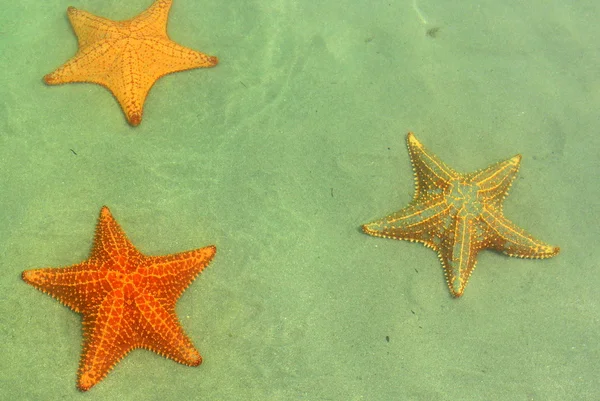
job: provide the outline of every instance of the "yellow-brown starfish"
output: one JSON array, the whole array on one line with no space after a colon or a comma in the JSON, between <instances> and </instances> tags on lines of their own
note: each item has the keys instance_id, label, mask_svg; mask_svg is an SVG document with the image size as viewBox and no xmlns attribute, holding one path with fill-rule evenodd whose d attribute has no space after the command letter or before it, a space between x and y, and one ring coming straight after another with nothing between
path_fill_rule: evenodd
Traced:
<instances>
[{"instance_id":1,"label":"yellow-brown starfish","mask_svg":"<svg viewBox=\"0 0 600 401\"><path fill-rule=\"evenodd\" d=\"M539 241L503 216L502 204L517 173L521 158L520 154L470 174L461 174L448 167L437 157L425 149L412 133L408 133L407 142L415 176L416 191L413 201L406 207L382 219L363 226L363 232L375 236L420 242L437 251L442 264L451 294L455 297L461 296L476 265L476 258L479 251L485 249L494 249L510 256L526 258L548 258L558 254L560 249Z\"/></svg>"},{"instance_id":2,"label":"yellow-brown starfish","mask_svg":"<svg viewBox=\"0 0 600 401\"><path fill-rule=\"evenodd\" d=\"M202 361L201 356L183 330L175 311L175 304L183 292L214 257L217 248L211 246L164 256L148 256L141 253L129 240L106 206L100 212L93 248L90 257L81 263L61 268L47 268L23 271L22 277L25 282L52 296L73 310L83 315L83 348L79 370L78 389L86 391L103 379L118 361L134 348L146 348L185 365L198 366Z\"/></svg>"},{"instance_id":3,"label":"yellow-brown starfish","mask_svg":"<svg viewBox=\"0 0 600 401\"><path fill-rule=\"evenodd\" d=\"M166 31L168 15L173 0L156 0L148 9L136 17L125 21L112 21L72 7L67 10L70 21L78 40L79 49L76 55L55 71L44 77L45 84L53 85L75 82L87 82L99 84L110 90L119 102L130 124L136 126L141 122L144 102L147 95L153 84L161 77L170 73L194 68L215 66L218 62L217 58L182 46L170 40Z\"/></svg>"}]
</instances>

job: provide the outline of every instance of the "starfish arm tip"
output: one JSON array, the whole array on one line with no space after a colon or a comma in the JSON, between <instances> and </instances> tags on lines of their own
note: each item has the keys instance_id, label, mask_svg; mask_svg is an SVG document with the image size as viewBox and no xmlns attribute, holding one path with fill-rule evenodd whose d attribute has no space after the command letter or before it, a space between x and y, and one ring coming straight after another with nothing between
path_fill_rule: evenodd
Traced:
<instances>
[{"instance_id":1,"label":"starfish arm tip","mask_svg":"<svg viewBox=\"0 0 600 401\"><path fill-rule=\"evenodd\" d=\"M519 165L522 160L522 155L520 154L516 154L518 155L513 156L512 160L514 165Z\"/></svg>"},{"instance_id":2,"label":"starfish arm tip","mask_svg":"<svg viewBox=\"0 0 600 401\"><path fill-rule=\"evenodd\" d=\"M412 145L416 145L420 144L415 135L413 132L408 132L407 137L407 141L409 145L414 144Z\"/></svg>"},{"instance_id":3,"label":"starfish arm tip","mask_svg":"<svg viewBox=\"0 0 600 401\"><path fill-rule=\"evenodd\" d=\"M50 294L47 290L41 287L40 286L47 282L47 278L42 271L43 269L29 269L31 270L26 270L22 272L21 277L24 282L36 288L45 293L49 293L50 295L54 297L54 295Z\"/></svg>"},{"instance_id":4,"label":"starfish arm tip","mask_svg":"<svg viewBox=\"0 0 600 401\"><path fill-rule=\"evenodd\" d=\"M196 357L191 361L190 362L190 366L198 366L202 364L202 358L199 353L198 354L196 350L197 357Z\"/></svg>"},{"instance_id":5,"label":"starfish arm tip","mask_svg":"<svg viewBox=\"0 0 600 401\"><path fill-rule=\"evenodd\" d=\"M560 247L556 246L552 247L553 246L549 246L549 251L545 257L544 255L544 258L548 258L553 257L559 254L560 252Z\"/></svg>"},{"instance_id":6,"label":"starfish arm tip","mask_svg":"<svg viewBox=\"0 0 600 401\"><path fill-rule=\"evenodd\" d=\"M43 78L44 83L48 85L54 85L58 83L54 75L54 73L48 73L50 74L46 74Z\"/></svg>"},{"instance_id":7,"label":"starfish arm tip","mask_svg":"<svg viewBox=\"0 0 600 401\"><path fill-rule=\"evenodd\" d=\"M113 218L110 210L108 207L108 206L103 205L100 211L100 219Z\"/></svg>"},{"instance_id":8,"label":"starfish arm tip","mask_svg":"<svg viewBox=\"0 0 600 401\"><path fill-rule=\"evenodd\" d=\"M98 377L94 375L89 372L85 372L81 373L77 381L77 387L79 391L85 392L89 390L100 381L104 377Z\"/></svg>"},{"instance_id":9,"label":"starfish arm tip","mask_svg":"<svg viewBox=\"0 0 600 401\"><path fill-rule=\"evenodd\" d=\"M454 298L458 298L462 297L466 286L466 283L455 285L449 277L450 276L446 275L446 279L450 292L451 296Z\"/></svg>"},{"instance_id":10,"label":"starfish arm tip","mask_svg":"<svg viewBox=\"0 0 600 401\"><path fill-rule=\"evenodd\" d=\"M216 255L217 249L215 245L209 245L202 248L197 249L191 252L195 253L195 256L198 257L206 263L202 263L203 267L207 266L214 257Z\"/></svg>"},{"instance_id":11,"label":"starfish arm tip","mask_svg":"<svg viewBox=\"0 0 600 401\"><path fill-rule=\"evenodd\" d=\"M216 66L219 62L219 58L216 56L212 56L195 50L191 50L191 56L192 56L189 60L189 64L186 68L181 68L181 70L187 69L202 68L210 68Z\"/></svg>"},{"instance_id":12,"label":"starfish arm tip","mask_svg":"<svg viewBox=\"0 0 600 401\"><path fill-rule=\"evenodd\" d=\"M538 255L540 255L535 258L544 259L554 257L560 253L560 247L556 246L547 245Z\"/></svg>"},{"instance_id":13,"label":"starfish arm tip","mask_svg":"<svg viewBox=\"0 0 600 401\"><path fill-rule=\"evenodd\" d=\"M22 280L26 282L27 284L31 284L32 282L32 274L33 270L26 270L22 272L21 276Z\"/></svg>"},{"instance_id":14,"label":"starfish arm tip","mask_svg":"<svg viewBox=\"0 0 600 401\"><path fill-rule=\"evenodd\" d=\"M134 127L139 125L141 123L142 117L141 113L137 112L135 112L127 115L127 119L130 125L134 126Z\"/></svg>"},{"instance_id":15,"label":"starfish arm tip","mask_svg":"<svg viewBox=\"0 0 600 401\"><path fill-rule=\"evenodd\" d=\"M369 227L372 223L368 223L361 226L362 231L366 234L370 235L374 235L375 232L376 231Z\"/></svg>"},{"instance_id":16,"label":"starfish arm tip","mask_svg":"<svg viewBox=\"0 0 600 401\"><path fill-rule=\"evenodd\" d=\"M84 15L90 14L86 12L78 9L76 7L70 6L67 9L67 15L70 21L70 22L74 29L77 36L77 32L76 25L82 20Z\"/></svg>"}]
</instances>

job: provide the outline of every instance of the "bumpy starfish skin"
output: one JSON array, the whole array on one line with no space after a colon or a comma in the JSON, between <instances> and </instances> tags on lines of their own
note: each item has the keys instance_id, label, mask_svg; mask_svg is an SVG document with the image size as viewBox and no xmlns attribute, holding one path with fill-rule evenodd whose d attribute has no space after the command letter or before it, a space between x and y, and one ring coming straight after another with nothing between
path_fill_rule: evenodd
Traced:
<instances>
[{"instance_id":1,"label":"bumpy starfish skin","mask_svg":"<svg viewBox=\"0 0 600 401\"><path fill-rule=\"evenodd\" d=\"M119 102L130 124L136 126L141 122L144 102L151 87L161 77L170 73L190 69L215 66L218 62L217 58L182 46L170 40L166 31L168 14L173 0L157 0L144 12L132 19L125 21L114 21L71 7L67 10L69 19L77 37L79 49L76 55L55 71L45 76L44 81L50 85L78 82L87 82L99 84L110 90Z\"/></svg>"},{"instance_id":2,"label":"bumpy starfish skin","mask_svg":"<svg viewBox=\"0 0 600 401\"><path fill-rule=\"evenodd\" d=\"M382 219L363 226L363 232L375 236L420 242L437 251L444 269L446 278L451 294L456 297L461 296L476 265L476 257L480 250L493 249L511 256L526 258L548 258L559 254L559 248L551 246L536 239L503 216L502 204L517 173L521 158L520 154L470 174L459 174L447 166L438 158L426 150L413 134L409 133L407 139L410 156L415 173L416 192L413 201L406 207Z\"/></svg>"},{"instance_id":3,"label":"bumpy starfish skin","mask_svg":"<svg viewBox=\"0 0 600 401\"><path fill-rule=\"evenodd\" d=\"M47 268L23 271L22 277L25 282L52 296L73 310L83 315L83 348L79 371L78 388L83 391L87 391L105 377L115 364L134 348L146 348L185 365L196 366L202 362L202 358L182 328L175 312L175 304L182 293L208 264L215 254L216 248L212 246L165 256L145 256L137 250L114 219L107 207L102 207L90 259L66 268Z\"/></svg>"}]
</instances>

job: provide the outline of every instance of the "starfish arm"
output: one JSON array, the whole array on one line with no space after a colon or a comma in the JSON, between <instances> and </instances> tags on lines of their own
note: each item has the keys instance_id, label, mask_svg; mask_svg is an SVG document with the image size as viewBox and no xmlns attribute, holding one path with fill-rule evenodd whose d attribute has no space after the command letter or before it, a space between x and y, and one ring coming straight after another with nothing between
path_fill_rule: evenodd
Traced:
<instances>
[{"instance_id":1,"label":"starfish arm","mask_svg":"<svg viewBox=\"0 0 600 401\"><path fill-rule=\"evenodd\" d=\"M74 82L89 82L107 86L111 70L105 66L114 66L120 54L111 43L119 40L123 40L127 37L120 28L123 23L112 21L72 7L68 7L68 15L78 40L78 50L75 56L70 59L58 69L44 77L44 83L51 85L55 85ZM102 58L101 64L97 61Z\"/></svg>"},{"instance_id":2,"label":"starfish arm","mask_svg":"<svg viewBox=\"0 0 600 401\"><path fill-rule=\"evenodd\" d=\"M180 45L168 39L149 39L141 42L139 51L143 52L149 56L140 58L140 67L142 72L146 73L155 80L165 75L176 72L191 69L212 67L218 65L218 58Z\"/></svg>"},{"instance_id":3,"label":"starfish arm","mask_svg":"<svg viewBox=\"0 0 600 401\"><path fill-rule=\"evenodd\" d=\"M195 68L215 66L218 62L217 57L207 55L201 52L184 47L167 39L154 38L137 41L135 49L131 46L123 52L122 56L128 63L115 63L113 71L108 74L106 70L100 71L94 82L104 86L111 91L119 103L129 123L135 126L141 122L145 100L151 88L160 77L172 73ZM112 80L105 80L110 76ZM114 80L117 75L120 79Z\"/></svg>"},{"instance_id":4,"label":"starfish arm","mask_svg":"<svg viewBox=\"0 0 600 401\"><path fill-rule=\"evenodd\" d=\"M415 174L415 186L416 184L415 199L427 196L427 193L434 190L442 191L448 187L451 180L457 178L457 173L441 161L438 157L426 150L424 146L417 140L413 133L409 132L407 138L407 143L412 164Z\"/></svg>"},{"instance_id":5,"label":"starfish arm","mask_svg":"<svg viewBox=\"0 0 600 401\"><path fill-rule=\"evenodd\" d=\"M142 347L150 350L175 361L190 366L197 366L202 362L202 358L188 337L184 332L172 307L166 307L150 294L139 294L135 299L135 303L140 312L140 326L138 329L143 332L140 345Z\"/></svg>"},{"instance_id":6,"label":"starfish arm","mask_svg":"<svg viewBox=\"0 0 600 401\"><path fill-rule=\"evenodd\" d=\"M103 379L114 366L119 361L134 347L135 334L136 328L131 326L133 320L127 313L124 290L120 289L108 293L98 306L97 311L84 314L83 323L84 338L82 355L78 375L78 389L86 391Z\"/></svg>"},{"instance_id":7,"label":"starfish arm","mask_svg":"<svg viewBox=\"0 0 600 401\"><path fill-rule=\"evenodd\" d=\"M134 31L138 31L143 33L158 34L167 38L167 25L168 15L172 4L172 0L156 0L149 8L134 18L126 22L132 25L131 26Z\"/></svg>"},{"instance_id":8,"label":"starfish arm","mask_svg":"<svg viewBox=\"0 0 600 401\"><path fill-rule=\"evenodd\" d=\"M439 251L439 257L443 266L447 283L451 293L455 297L461 297L476 264L476 259L478 251L473 235L473 223L471 218L467 216L462 216L460 212L455 218L454 223L453 235L449 235L445 236Z\"/></svg>"},{"instance_id":9,"label":"starfish arm","mask_svg":"<svg viewBox=\"0 0 600 401\"><path fill-rule=\"evenodd\" d=\"M207 247L166 256L148 257L147 263L142 267L137 269L145 271L140 283L140 288L154 288L152 295L161 301L165 306L174 308L176 302L179 297L201 271L207 266L214 256L216 252L216 246L207 246ZM170 283L167 285L155 285L158 283Z\"/></svg>"},{"instance_id":10,"label":"starfish arm","mask_svg":"<svg viewBox=\"0 0 600 401\"><path fill-rule=\"evenodd\" d=\"M118 33L115 29L117 22L101 17L92 14L86 11L80 10L74 7L68 7L67 14L73 29L78 39L79 49L84 48L99 41L105 40Z\"/></svg>"},{"instance_id":11,"label":"starfish arm","mask_svg":"<svg viewBox=\"0 0 600 401\"><path fill-rule=\"evenodd\" d=\"M145 41L137 42L135 51L131 46L124 48L122 56L127 62L116 63L108 76L112 78L104 83L97 82L109 89L120 105L129 123L133 126L137 126L141 122L145 100L151 88L159 77L152 68L153 64L156 60L152 53L153 49L149 49L148 57L139 57L138 52L141 50L136 47L146 48ZM119 76L119 80L114 78Z\"/></svg>"},{"instance_id":12,"label":"starfish arm","mask_svg":"<svg viewBox=\"0 0 600 401\"><path fill-rule=\"evenodd\" d=\"M449 208L442 198L428 203L420 203L414 202L405 208L384 218L362 226L363 231L370 235L380 237L421 242L428 246L437 250L438 244L435 240L439 230L444 225L443 220L448 214Z\"/></svg>"},{"instance_id":13,"label":"starfish arm","mask_svg":"<svg viewBox=\"0 0 600 401\"><path fill-rule=\"evenodd\" d=\"M488 241L488 247L499 251L511 256L526 258L549 258L559 254L560 247L555 247L538 240L500 214L490 210L484 207L481 217L493 234Z\"/></svg>"},{"instance_id":14,"label":"starfish arm","mask_svg":"<svg viewBox=\"0 0 600 401\"><path fill-rule=\"evenodd\" d=\"M56 70L44 76L43 81L49 85L57 85L76 82L82 82L95 83L109 88L111 69L118 65L116 61L120 55L120 52L115 52L108 41L99 41L84 48L80 48L76 55L70 59ZM98 63L99 58L102 58L102 63ZM107 69L107 65L112 67Z\"/></svg>"},{"instance_id":15,"label":"starfish arm","mask_svg":"<svg viewBox=\"0 0 600 401\"><path fill-rule=\"evenodd\" d=\"M141 261L144 257L133 245L129 240L120 226L116 221L107 207L103 206L101 209L96 231L91 255L89 260L93 262L101 260L113 270L117 270L123 273L127 273L127 266L135 265L136 261Z\"/></svg>"},{"instance_id":16,"label":"starfish arm","mask_svg":"<svg viewBox=\"0 0 600 401\"><path fill-rule=\"evenodd\" d=\"M55 85L76 82L85 82L98 84L108 89L118 101L129 123L135 126L140 123L145 100L150 89L158 78L154 69L148 69L149 74L144 70L148 65L152 66L153 57L148 57L145 61L141 61L131 47L123 47L118 51L107 41L99 41L85 48L81 48L75 56L53 72L44 76L44 82L49 85ZM101 64L97 61L101 59Z\"/></svg>"},{"instance_id":17,"label":"starfish arm","mask_svg":"<svg viewBox=\"0 0 600 401\"><path fill-rule=\"evenodd\" d=\"M81 312L89 305L98 304L108 290L109 289L97 284L105 279L107 272L87 262L84 262L79 264L63 268L48 268L27 270L22 273L22 279L26 282L44 293L48 294L76 312Z\"/></svg>"},{"instance_id":18,"label":"starfish arm","mask_svg":"<svg viewBox=\"0 0 600 401\"><path fill-rule=\"evenodd\" d=\"M472 174L469 178L477 185L479 199L481 203L492 203L501 209L501 202L506 196L513 182L517 175L521 159L521 155L517 155L509 159L492 165L482 170Z\"/></svg>"}]
</instances>

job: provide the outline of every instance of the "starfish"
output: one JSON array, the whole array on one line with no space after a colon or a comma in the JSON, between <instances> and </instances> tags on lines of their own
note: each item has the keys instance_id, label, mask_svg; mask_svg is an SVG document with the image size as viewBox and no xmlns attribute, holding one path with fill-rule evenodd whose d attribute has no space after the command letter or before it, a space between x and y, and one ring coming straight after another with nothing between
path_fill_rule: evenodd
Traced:
<instances>
[{"instance_id":1,"label":"starfish","mask_svg":"<svg viewBox=\"0 0 600 401\"><path fill-rule=\"evenodd\" d=\"M503 202L517 173L521 159L521 155L493 164L482 170L466 174L459 174L444 164L438 157L426 150L410 131L407 137L409 152L415 174L415 193L413 201L406 207L380 220L362 226L365 233L375 236L422 243L438 252L450 292L455 297L461 296L476 265L477 254L484 249L493 249L510 256L525 258L548 258L559 254L559 248L548 245L536 239L503 216Z\"/></svg>"},{"instance_id":2,"label":"starfish","mask_svg":"<svg viewBox=\"0 0 600 401\"><path fill-rule=\"evenodd\" d=\"M203 360L183 330L175 312L175 304L182 293L208 264L215 254L216 248L212 246L165 256L146 256L135 248L105 205L101 210L91 254L88 259L78 264L62 268L47 268L23 271L22 277L25 282L55 298L73 310L83 315L83 348L78 375L78 389L86 391L103 379L119 360L134 348L145 348L185 365L198 366Z\"/></svg>"},{"instance_id":3,"label":"starfish","mask_svg":"<svg viewBox=\"0 0 600 401\"><path fill-rule=\"evenodd\" d=\"M67 10L68 16L78 40L78 50L76 55L55 71L44 77L45 84L53 85L75 82L87 82L99 84L110 90L119 102L128 121L133 127L141 123L144 102L150 89L159 78L169 73L202 67L212 67L218 63L218 58L182 46L170 40L166 31L168 15L173 0L156 0L148 9L136 17L125 21L112 21L72 7Z\"/></svg>"}]
</instances>

